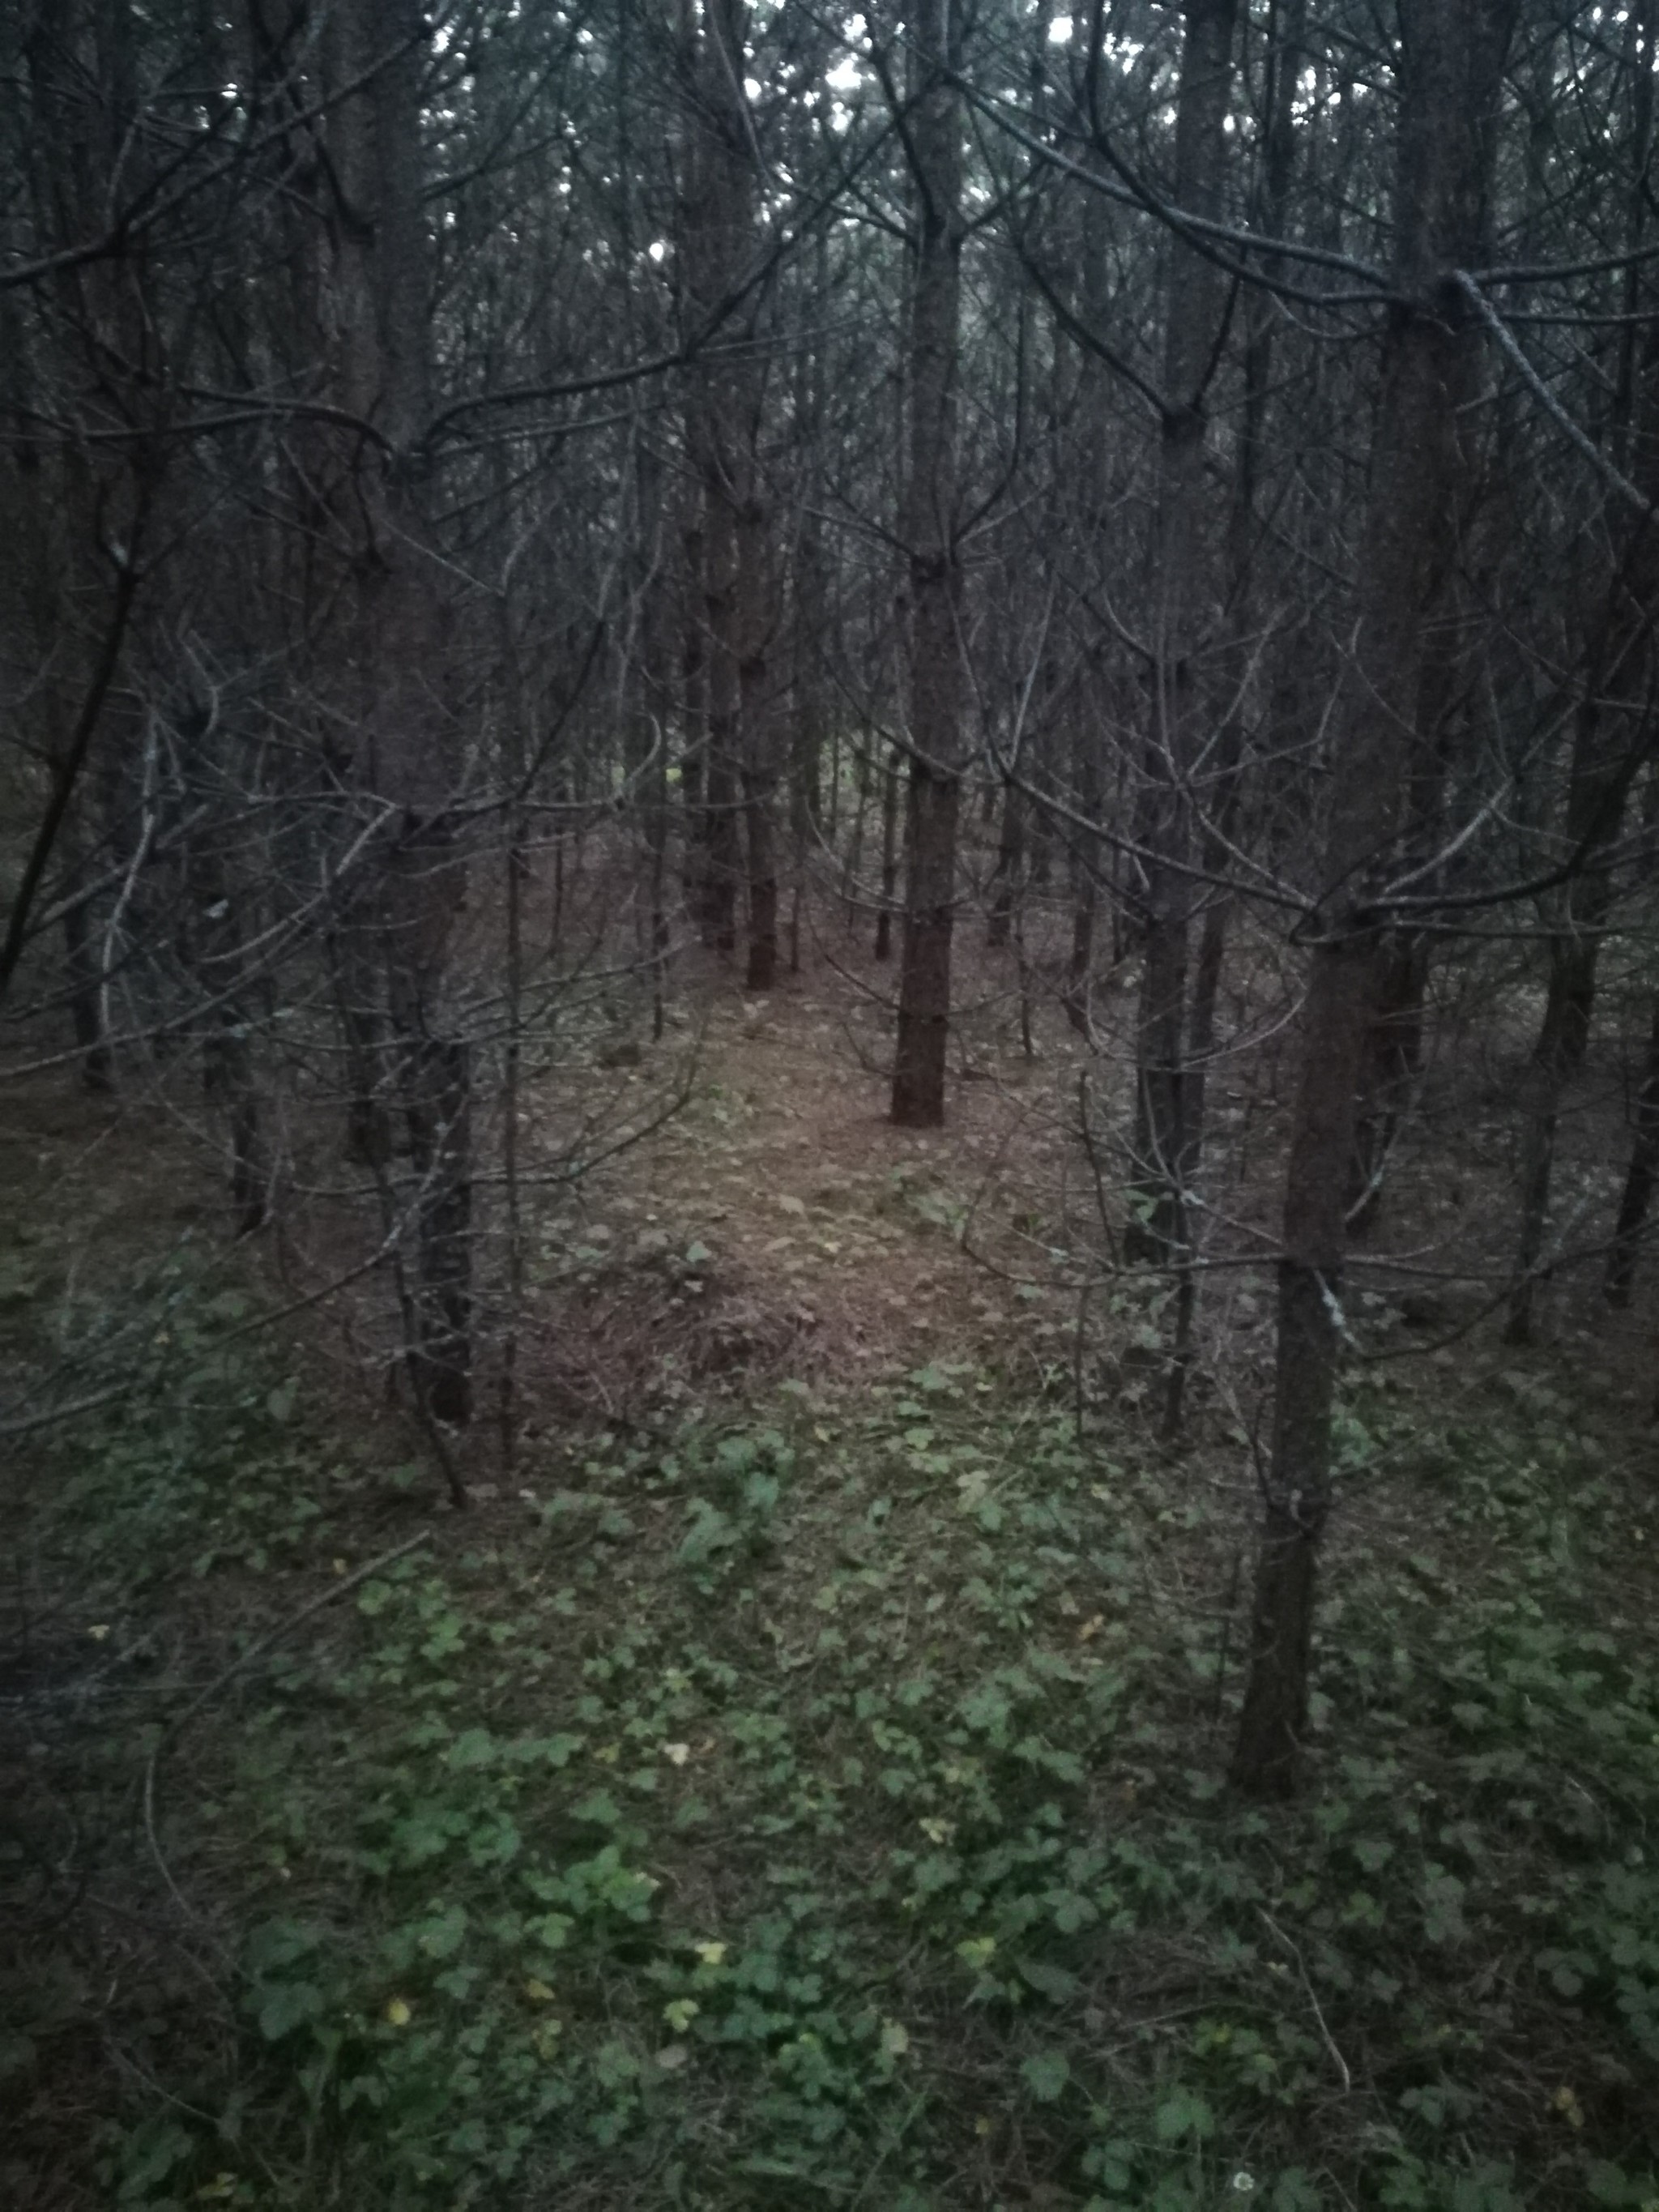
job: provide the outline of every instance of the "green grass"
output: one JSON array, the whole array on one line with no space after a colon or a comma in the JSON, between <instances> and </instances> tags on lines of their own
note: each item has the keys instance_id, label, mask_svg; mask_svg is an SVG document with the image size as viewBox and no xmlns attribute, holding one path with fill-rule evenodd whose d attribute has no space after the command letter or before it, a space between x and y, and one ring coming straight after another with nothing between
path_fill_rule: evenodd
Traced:
<instances>
[{"instance_id":1,"label":"green grass","mask_svg":"<svg viewBox=\"0 0 1659 2212\"><path fill-rule=\"evenodd\" d=\"M601 1434L520 1468L526 1491L434 1522L432 1540L360 1582L350 1578L423 1524L422 1485L330 1434L289 1376L212 1350L216 1319L180 1282L168 1292L169 1364L148 1396L75 1433L34 1475L27 1541L39 1588L57 1594L18 1689L37 1742L9 1869L37 1923L4 1988L8 2175L25 2203L45 2174L81 2173L80 2202L152 2207L1401 2207L1473 2212L1659 2200L1659 1728L1638 1503L1558 1404L1513 1401L1463 1434L1431 1425L1409 1398L1355 1399L1344 1428L1354 1510L1383 1487L1412 1547L1377 1540L1334 1563L1321 1632L1315 1742L1304 1799L1283 1812L1242 1808L1218 1789L1238 1681L1224 1625L1242 1504L1186 1467L1077 1437L1069 1410L969 1370L927 1368L842 1403L789 1387L738 1421L703 1418L653 1438ZM235 1658L337 1588L339 1592L228 1676ZM154 1753L154 1849L141 1800Z\"/></svg>"}]
</instances>

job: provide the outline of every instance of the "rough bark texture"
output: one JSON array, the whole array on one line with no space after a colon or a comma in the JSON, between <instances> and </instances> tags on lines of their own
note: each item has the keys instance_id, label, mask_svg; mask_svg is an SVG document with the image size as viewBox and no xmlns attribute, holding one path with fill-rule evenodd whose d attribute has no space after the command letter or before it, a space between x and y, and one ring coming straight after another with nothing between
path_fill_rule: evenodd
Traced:
<instances>
[{"instance_id":1,"label":"rough bark texture","mask_svg":"<svg viewBox=\"0 0 1659 2212\"><path fill-rule=\"evenodd\" d=\"M704 944L724 954L734 951L737 939L737 893L743 870L738 818L741 750L741 704L737 641L737 536L734 520L722 492L710 488L703 537L706 562L705 594L708 647L705 679L707 746L704 780L704 861L701 927Z\"/></svg>"},{"instance_id":2,"label":"rough bark texture","mask_svg":"<svg viewBox=\"0 0 1659 2212\"><path fill-rule=\"evenodd\" d=\"M1648 1219L1656 1177L1659 1176L1659 1004L1656 1006L1644 1066L1633 1112L1633 1135L1631 1157L1606 1275L1605 1291L1609 1304L1620 1310L1629 1304L1637 1259Z\"/></svg>"},{"instance_id":3,"label":"rough bark texture","mask_svg":"<svg viewBox=\"0 0 1659 2212\"><path fill-rule=\"evenodd\" d=\"M1072 897L1072 927L1063 1005L1069 1024L1085 1039L1091 1035L1091 1004L1102 856L1100 838L1074 829L1068 843ZM1079 811L1085 821L1097 820L1103 799L1099 745L1079 695L1073 702L1073 777Z\"/></svg>"},{"instance_id":4,"label":"rough bark texture","mask_svg":"<svg viewBox=\"0 0 1659 2212\"><path fill-rule=\"evenodd\" d=\"M1214 562L1204 537L1206 398L1224 302L1224 281L1212 261L1171 239L1163 364L1164 406L1154 539L1152 697L1145 750L1146 936L1139 1012L1135 1145L1138 1200L1127 1245L1135 1257L1178 1262L1187 1243L1185 1192L1196 1130L1185 1075L1190 928L1194 906L1192 779L1206 700L1195 659L1214 610ZM1199 216L1215 216L1222 205L1237 0L1187 0L1176 114L1175 199Z\"/></svg>"},{"instance_id":5,"label":"rough bark texture","mask_svg":"<svg viewBox=\"0 0 1659 2212\"><path fill-rule=\"evenodd\" d=\"M721 951L736 949L738 884L747 884L747 988L769 989L776 975L778 895L774 811L781 758L767 659L775 623L776 581L771 517L760 456L764 394L756 332L759 294L752 294L724 335L752 342L726 362L700 363L694 372L687 418L688 441L708 499L705 555L709 661L704 938ZM696 21L683 15L684 61L696 93L685 161L684 266L694 322L740 295L757 245L759 176L745 90L747 0L711 0Z\"/></svg>"},{"instance_id":6,"label":"rough bark texture","mask_svg":"<svg viewBox=\"0 0 1659 2212\"><path fill-rule=\"evenodd\" d=\"M450 965L453 928L465 896L465 859L449 811L456 796L453 738L440 681L449 647L449 597L424 515L425 466L421 442L430 411L428 260L421 143L422 72L428 29L415 0L351 0L333 19L335 82L361 88L341 98L331 120L331 157L337 190L335 276L343 404L380 433L358 462L363 538L356 559L358 779L370 797L392 809L378 889L376 936L383 965L389 1086L407 1128L411 1175L399 1197L415 1243L415 1340L406 1348L410 1373L421 1404L434 1419L460 1425L471 1412L470 1095L468 1049L457 1030Z\"/></svg>"},{"instance_id":7,"label":"rough bark texture","mask_svg":"<svg viewBox=\"0 0 1659 2212\"><path fill-rule=\"evenodd\" d=\"M1392 929L1382 951L1376 1002L1365 1042L1348 1210L1351 1231L1357 1236L1370 1229L1381 1206L1389 1158L1419 1073L1432 941L1420 930L1403 924ZM1406 852L1420 863L1430 859L1443 842L1448 779L1457 740L1456 725L1467 685L1467 621L1455 592L1448 592L1446 606L1425 623L1413 746L1407 776L1403 839ZM1449 368L1460 381L1447 400L1454 409L1474 405L1479 398L1480 362L1473 347ZM1437 878L1433 871L1417 887L1429 890Z\"/></svg>"},{"instance_id":8,"label":"rough bark texture","mask_svg":"<svg viewBox=\"0 0 1659 2212\"><path fill-rule=\"evenodd\" d=\"M909 316L910 439L905 534L909 550L910 625L908 714L910 755L905 815L906 883L891 1116L901 1127L935 1127L944 1121L961 764L962 667L958 623L962 574L955 538L955 430L961 257L962 128L960 100L944 74L952 64L956 15L948 0L926 0L911 12L915 80L908 134L915 173L915 229Z\"/></svg>"},{"instance_id":9,"label":"rough bark texture","mask_svg":"<svg viewBox=\"0 0 1659 2212\"><path fill-rule=\"evenodd\" d=\"M1271 1446L1261 1475L1265 1508L1252 1606L1249 1672L1231 1776L1252 1794L1283 1795L1294 1786L1305 1724L1317 1550L1332 1503L1332 1411L1341 1343L1346 1200L1364 1048L1388 909L1378 902L1395 842L1422 664L1422 623L1445 592L1464 459L1449 397L1462 388L1460 354L1479 342L1449 272L1468 263L1483 235L1502 72L1517 0L1476 0L1451 9L1437 0L1402 0L1398 175L1395 210L1399 303L1390 313L1372 458L1372 494L1361 554L1358 617L1352 658L1336 706L1330 814L1322 872L1323 896L1304 1016L1303 1065L1292 1128L1278 1291L1278 1343Z\"/></svg>"},{"instance_id":10,"label":"rough bark texture","mask_svg":"<svg viewBox=\"0 0 1659 2212\"><path fill-rule=\"evenodd\" d=\"M1111 542L1111 471L1116 445L1113 379L1094 349L1080 344L1078 359L1075 527L1080 573L1091 577L1103 567ZM1116 857L1103 851L1102 838L1074 827L1070 842L1073 907L1071 949L1064 1004L1070 1025L1085 1038L1091 1034L1091 1000L1101 881ZM1071 692L1073 778L1078 811L1086 823L1101 820L1107 800L1105 764L1108 749L1106 686L1107 648L1098 635L1091 637L1083 668ZM1108 328L1112 303L1105 203L1088 191L1078 201L1079 291L1085 331L1097 335Z\"/></svg>"},{"instance_id":11,"label":"rough bark texture","mask_svg":"<svg viewBox=\"0 0 1659 2212\"><path fill-rule=\"evenodd\" d=\"M987 928L987 945L989 949L1003 949L1009 944L1012 915L1023 884L1026 846L1024 793L1018 786L1011 785L1003 794L998 854L994 872L994 889Z\"/></svg>"},{"instance_id":12,"label":"rough bark texture","mask_svg":"<svg viewBox=\"0 0 1659 2212\"><path fill-rule=\"evenodd\" d=\"M1206 762L1194 796L1200 813L1199 857L1205 879L1195 889L1202 915L1189 1015L1182 1113L1191 1170L1195 1175L1204 1141L1208 1066L1217 1046L1217 1014L1232 901L1219 884L1231 872L1233 843L1237 831L1249 698L1254 685L1260 615L1257 566L1260 493L1268 457L1269 416L1279 314L1273 299L1258 294L1244 306L1243 394L1224 549L1227 644L1221 659L1220 726L1212 762ZM1295 98L1305 27L1306 0L1270 0L1262 112L1264 160L1251 220L1264 233L1273 236L1285 231L1296 155Z\"/></svg>"},{"instance_id":13,"label":"rough bark texture","mask_svg":"<svg viewBox=\"0 0 1659 2212\"><path fill-rule=\"evenodd\" d=\"M882 770L881 843L878 908L873 951L875 959L884 962L890 957L892 947L892 922L898 874L901 775L901 762L895 757L888 759Z\"/></svg>"}]
</instances>

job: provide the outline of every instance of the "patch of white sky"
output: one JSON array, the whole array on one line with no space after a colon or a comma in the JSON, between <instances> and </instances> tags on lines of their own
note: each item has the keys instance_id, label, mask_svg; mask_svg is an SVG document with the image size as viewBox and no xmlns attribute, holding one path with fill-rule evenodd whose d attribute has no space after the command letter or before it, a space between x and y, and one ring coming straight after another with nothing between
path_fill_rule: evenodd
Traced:
<instances>
[{"instance_id":1,"label":"patch of white sky","mask_svg":"<svg viewBox=\"0 0 1659 2212\"><path fill-rule=\"evenodd\" d=\"M1102 50L1104 58L1125 71L1130 69L1146 51L1146 42L1109 32L1103 39ZM1069 47L1081 29L1080 20L1069 15L1060 15L1050 18L1048 29L1048 42L1052 48Z\"/></svg>"},{"instance_id":2,"label":"patch of white sky","mask_svg":"<svg viewBox=\"0 0 1659 2212\"><path fill-rule=\"evenodd\" d=\"M846 117L845 100L860 88L864 80L864 68L855 44L867 34L867 22L862 14L853 12L845 20L845 33L848 41L848 50L827 70L824 82L833 98L832 114L838 122Z\"/></svg>"}]
</instances>

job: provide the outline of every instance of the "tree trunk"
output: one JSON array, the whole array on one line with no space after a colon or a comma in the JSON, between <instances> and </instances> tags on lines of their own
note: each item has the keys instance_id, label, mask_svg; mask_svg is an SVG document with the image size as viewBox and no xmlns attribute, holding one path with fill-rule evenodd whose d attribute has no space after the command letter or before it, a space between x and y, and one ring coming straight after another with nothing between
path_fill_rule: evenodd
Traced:
<instances>
[{"instance_id":1,"label":"tree trunk","mask_svg":"<svg viewBox=\"0 0 1659 2212\"><path fill-rule=\"evenodd\" d=\"M97 982L97 961L92 939L92 911L89 901L76 896L64 915L64 934L73 1033L81 1058L82 1079L88 1091L106 1095L115 1086L112 1057L105 1038Z\"/></svg>"},{"instance_id":2,"label":"tree trunk","mask_svg":"<svg viewBox=\"0 0 1659 2212\"><path fill-rule=\"evenodd\" d=\"M900 1127L933 1127L944 1121L961 762L962 646L958 632L962 571L956 540L956 437L963 155L960 100L951 82L959 20L949 0L918 0L910 15L913 79L907 143L915 173L914 256L909 303L909 460L903 533L908 548L910 616L908 714L910 754L905 814L906 878L891 1117Z\"/></svg>"},{"instance_id":3,"label":"tree trunk","mask_svg":"<svg viewBox=\"0 0 1659 2212\"><path fill-rule=\"evenodd\" d=\"M1218 1006L1232 902L1218 880L1229 875L1239 811L1249 699L1253 683L1258 610L1256 569L1259 489L1267 453L1269 398L1273 389L1279 307L1272 299L1260 294L1247 303L1243 367L1244 388L1225 546L1230 637L1224 663L1228 701L1212 769L1205 775L1199 858L1207 880L1198 888L1202 921L1192 994L1183 1115L1193 1170L1196 1171L1205 1133L1208 1066L1216 1048ZM1252 222L1267 235L1281 234L1286 222L1296 152L1295 92L1303 56L1307 0L1269 0L1261 127L1265 148Z\"/></svg>"},{"instance_id":4,"label":"tree trunk","mask_svg":"<svg viewBox=\"0 0 1659 2212\"><path fill-rule=\"evenodd\" d=\"M1391 855L1419 688L1423 622L1443 603L1454 546L1457 492L1468 465L1448 396L1462 389L1460 352L1479 343L1450 270L1470 265L1483 236L1503 70L1518 0L1474 0L1449 9L1438 0L1401 0L1398 170L1395 206L1396 298L1387 330L1352 656L1334 711L1331 809L1321 876L1325 887L1303 1023L1303 1068L1292 1127L1279 1275L1277 1352L1272 1440L1262 1476L1264 1513L1251 1613L1249 1671L1231 1773L1236 1786L1254 1795L1285 1795L1294 1787L1305 1728L1318 1547L1332 1504L1332 1416L1341 1344L1346 1200L1363 1053L1386 915L1376 906L1381 872Z\"/></svg>"},{"instance_id":5,"label":"tree trunk","mask_svg":"<svg viewBox=\"0 0 1659 2212\"><path fill-rule=\"evenodd\" d=\"M681 807L683 822L681 882L683 897L695 924L700 930L707 895L708 827L703 791L707 754L707 614L704 586L706 556L702 518L703 501L699 489L693 484L685 502L691 516L682 534L682 591L679 684Z\"/></svg>"},{"instance_id":6,"label":"tree trunk","mask_svg":"<svg viewBox=\"0 0 1659 2212\"><path fill-rule=\"evenodd\" d=\"M222 845L224 826L209 823L193 837L186 854L185 874L192 910L190 956L208 1006L202 1041L204 1091L210 1106L224 1124L228 1140L228 1178L234 1224L238 1236L252 1234L264 1224L267 1215L270 1170L262 1136L259 1094L253 1060L249 1009L236 985L244 932L226 878Z\"/></svg>"},{"instance_id":7,"label":"tree trunk","mask_svg":"<svg viewBox=\"0 0 1659 2212\"><path fill-rule=\"evenodd\" d=\"M1613 666L1605 635L1585 672L1586 693L1577 719L1565 825L1567 847L1580 856L1581 872L1553 898L1546 1011L1522 1087L1521 1217L1504 1340L1522 1345L1532 1338L1535 1287L1546 1237L1556 1135L1562 1098L1583 1065L1590 1038L1602 932L1612 908L1613 891L1604 855L1619 834L1629 790L1659 731L1648 707L1650 647L1647 605L1659 572L1651 548L1652 529L1644 524L1632 533L1632 560L1620 568L1609 611ZM1657 472L1650 465L1643 474L1654 485Z\"/></svg>"},{"instance_id":8,"label":"tree trunk","mask_svg":"<svg viewBox=\"0 0 1659 2212\"><path fill-rule=\"evenodd\" d=\"M882 768L881 851L879 896L873 957L881 963L886 961L891 954L891 928L897 881L900 777L900 764L896 756L890 757Z\"/></svg>"},{"instance_id":9,"label":"tree trunk","mask_svg":"<svg viewBox=\"0 0 1659 2212\"><path fill-rule=\"evenodd\" d=\"M415 0L351 0L334 17L336 82L348 88L331 115L331 152L340 203L336 233L344 401L352 412L376 422L384 445L359 453L359 490L367 538L357 560L358 696L362 742L358 773L370 796L391 807L375 918L386 979L386 1060L409 1137L412 1175L405 1216L415 1243L414 1340L406 1346L408 1370L421 1405L433 1419L459 1425L471 1411L471 1195L470 1054L457 1030L450 945L465 894L465 857L450 811L455 795L454 745L442 687L451 648L445 573L429 542L422 441L430 412L428 246L424 215L421 101L427 27Z\"/></svg>"},{"instance_id":10,"label":"tree trunk","mask_svg":"<svg viewBox=\"0 0 1659 2212\"><path fill-rule=\"evenodd\" d=\"M746 845L749 941L745 987L754 992L769 991L775 984L778 959L778 891L775 801L779 768L778 719L770 694L767 653L772 625L769 525L758 486L754 446L759 429L757 413L751 423L748 462L750 480L744 511L739 520L739 702L742 746L741 783Z\"/></svg>"},{"instance_id":11,"label":"tree trunk","mask_svg":"<svg viewBox=\"0 0 1659 2212\"><path fill-rule=\"evenodd\" d=\"M824 833L823 781L824 703L817 641L808 633L811 623L823 620L827 592L827 570L818 525L810 514L802 520L795 558L792 640L793 662L788 805L795 892L792 930L791 969L799 969L799 912L816 846ZM809 391L807 404L817 423L816 395Z\"/></svg>"},{"instance_id":12,"label":"tree trunk","mask_svg":"<svg viewBox=\"0 0 1659 2212\"><path fill-rule=\"evenodd\" d=\"M1206 398L1225 301L1220 273L1212 262L1172 236L1163 365L1164 405L1155 526L1151 721L1146 744L1146 924L1137 1045L1134 1217L1126 1242L1133 1257L1179 1265L1187 1254L1187 1186L1196 1129L1186 1071L1190 921L1194 904L1191 781L1207 691L1198 678L1197 656L1214 597L1213 562L1205 540ZM1176 126L1176 201L1200 216L1218 214L1225 163L1237 0L1187 0Z\"/></svg>"},{"instance_id":13,"label":"tree trunk","mask_svg":"<svg viewBox=\"0 0 1659 2212\"><path fill-rule=\"evenodd\" d=\"M704 529L708 652L705 672L707 742L704 781L705 830L703 898L700 922L704 944L723 955L734 951L737 939L737 894L743 871L738 820L741 701L735 629L736 537L734 520L719 495L710 493Z\"/></svg>"},{"instance_id":14,"label":"tree trunk","mask_svg":"<svg viewBox=\"0 0 1659 2212\"><path fill-rule=\"evenodd\" d=\"M1604 1291L1608 1304L1619 1310L1628 1307L1638 1255L1648 1218L1656 1176L1659 1176L1659 1006L1656 1002L1643 1075L1633 1112L1634 1131L1629 1166L1607 1269Z\"/></svg>"},{"instance_id":15,"label":"tree trunk","mask_svg":"<svg viewBox=\"0 0 1659 2212\"><path fill-rule=\"evenodd\" d=\"M1091 1000L1101 857L1099 836L1073 829L1069 842L1073 902L1071 941L1062 1006L1072 1029L1086 1040L1091 1036ZM1083 686L1073 703L1073 779L1078 810L1087 822L1097 819L1103 799L1098 744L1083 702Z\"/></svg>"},{"instance_id":16,"label":"tree trunk","mask_svg":"<svg viewBox=\"0 0 1659 2212\"><path fill-rule=\"evenodd\" d=\"M750 341L725 362L698 361L687 416L688 442L704 487L708 641L708 863L703 917L704 939L723 953L736 949L738 884L747 881L748 988L770 989L777 965L777 876L772 807L779 767L767 664L775 593L770 521L759 459L764 398L756 337L758 295L751 290L742 316L725 335ZM683 61L698 91L685 166L684 264L691 305L705 315L740 291L757 234L759 175L745 89L748 0L710 0L699 15L682 10Z\"/></svg>"},{"instance_id":17,"label":"tree trunk","mask_svg":"<svg viewBox=\"0 0 1659 2212\"><path fill-rule=\"evenodd\" d=\"M998 854L993 878L994 890L985 939L988 949L1004 949L1009 941L1012 916L1021 885L1026 846L1024 793L1012 783L1004 790Z\"/></svg>"},{"instance_id":18,"label":"tree trunk","mask_svg":"<svg viewBox=\"0 0 1659 2212\"><path fill-rule=\"evenodd\" d=\"M1558 931L1551 935L1549 981L1540 1030L1522 1085L1521 1222L1504 1340L1521 1346L1531 1340L1538 1272L1546 1236L1556 1137L1562 1096L1582 1067L1588 1049L1595 999L1599 937ZM1597 929L1609 900L1605 885L1601 897L1580 897L1576 921L1580 928Z\"/></svg>"},{"instance_id":19,"label":"tree trunk","mask_svg":"<svg viewBox=\"0 0 1659 2212\"><path fill-rule=\"evenodd\" d=\"M944 1085L951 1003L951 969L960 779L954 772L935 773L914 757L908 777L906 841L908 860L900 1016L891 1103L892 1120L902 1127L939 1127L944 1120Z\"/></svg>"},{"instance_id":20,"label":"tree trunk","mask_svg":"<svg viewBox=\"0 0 1659 2212\"><path fill-rule=\"evenodd\" d=\"M778 959L778 890L772 779L763 771L745 767L744 776L744 818L747 832L749 948L745 986L752 993L769 991L775 985Z\"/></svg>"},{"instance_id":21,"label":"tree trunk","mask_svg":"<svg viewBox=\"0 0 1659 2212\"><path fill-rule=\"evenodd\" d=\"M1404 927L1391 933L1382 958L1380 979L1364 1056L1355 1149L1347 1200L1351 1234L1359 1237L1373 1225L1381 1201L1383 1181L1400 1122L1421 1068L1425 1005L1429 972L1429 943L1420 932Z\"/></svg>"}]
</instances>

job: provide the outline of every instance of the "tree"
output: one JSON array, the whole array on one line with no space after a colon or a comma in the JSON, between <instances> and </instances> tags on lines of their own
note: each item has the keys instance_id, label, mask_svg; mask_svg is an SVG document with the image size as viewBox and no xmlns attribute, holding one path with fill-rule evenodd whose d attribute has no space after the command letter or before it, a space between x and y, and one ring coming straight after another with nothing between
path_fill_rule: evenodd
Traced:
<instances>
[{"instance_id":1,"label":"tree","mask_svg":"<svg viewBox=\"0 0 1659 2212\"><path fill-rule=\"evenodd\" d=\"M422 495L430 474L425 441L432 409L428 266L421 129L426 22L412 0L389 9L357 0L335 11L330 149L335 191L332 284L339 330L339 390L344 408L374 434L360 449L356 474L363 535L354 550L356 783L367 802L387 815L372 915L364 915L384 976L385 1049L379 999L349 1009L365 1035L365 1058L406 1120L412 1182L399 1195L415 1220L416 1280L409 1291L416 1320L409 1358L416 1398L434 1420L465 1424L471 1410L471 1055L451 988L451 942L466 892L466 866L455 809L461 783L447 689L448 592L430 540ZM368 957L353 964L353 979L372 975Z\"/></svg>"},{"instance_id":2,"label":"tree","mask_svg":"<svg viewBox=\"0 0 1659 2212\"><path fill-rule=\"evenodd\" d=\"M1503 69L1517 11L1516 0L1480 0L1449 11L1424 0L1401 0L1394 301L1388 312L1354 641L1334 714L1328 821L1316 901L1298 1088L1287 1170L1270 1447L1262 1471L1263 1514L1252 1611L1249 1673L1231 1768L1234 1784L1251 1794L1282 1794L1292 1786L1305 1723L1317 1553L1332 1503L1332 1415L1346 1326L1342 1308L1347 1200L1364 1037L1375 1000L1403 781L1410 767L1425 616L1444 594L1466 454L1455 406L1464 357L1482 341L1480 324L1455 272L1474 264L1487 224Z\"/></svg>"},{"instance_id":3,"label":"tree","mask_svg":"<svg viewBox=\"0 0 1659 2212\"><path fill-rule=\"evenodd\" d=\"M952 73L961 63L959 15L948 0L926 0L909 17L909 89L902 111L913 186L910 298L908 307L908 448L902 526L909 570L904 901L891 1115L901 1127L933 1127L944 1121L962 763L961 566L957 540L956 423L962 217L962 118Z\"/></svg>"}]
</instances>

